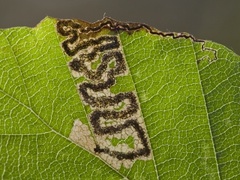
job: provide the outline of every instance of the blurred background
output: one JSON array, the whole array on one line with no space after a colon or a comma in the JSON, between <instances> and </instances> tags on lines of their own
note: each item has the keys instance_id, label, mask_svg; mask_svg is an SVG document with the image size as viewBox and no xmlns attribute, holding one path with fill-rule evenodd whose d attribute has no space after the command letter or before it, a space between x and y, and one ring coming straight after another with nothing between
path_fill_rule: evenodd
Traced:
<instances>
[{"instance_id":1,"label":"blurred background","mask_svg":"<svg viewBox=\"0 0 240 180\"><path fill-rule=\"evenodd\" d=\"M144 23L157 28L162 31L187 32L193 35L197 38L211 40L223 44L238 54L240 54L240 0L234 0L229 1L223 0L214 1L204 0L199 1L181 0L102 0L0 0L0 28L7 28L17 26L28 26L33 27L41 21L46 16L50 16L58 18L76 18L91 22L99 20L105 15L121 21L139 22Z\"/></svg>"}]
</instances>

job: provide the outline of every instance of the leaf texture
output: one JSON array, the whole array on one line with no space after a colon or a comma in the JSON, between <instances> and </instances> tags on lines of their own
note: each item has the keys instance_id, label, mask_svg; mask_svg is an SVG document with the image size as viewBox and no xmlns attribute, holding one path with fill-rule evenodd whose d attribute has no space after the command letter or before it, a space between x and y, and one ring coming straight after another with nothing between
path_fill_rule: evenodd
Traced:
<instances>
[{"instance_id":1,"label":"leaf texture","mask_svg":"<svg viewBox=\"0 0 240 180\"><path fill-rule=\"evenodd\" d=\"M22 27L0 30L0 174L2 179L107 179L238 179L240 175L240 114L240 57L222 45L209 41L198 40L186 33L165 33L143 24L131 23L123 23L107 18L92 24L78 20L59 20L47 17L35 28ZM78 63L83 59L89 61L86 65L89 71L96 72L104 60L105 55L108 62L101 72L102 76L91 77ZM105 83L107 78L115 81L101 90L93 88L86 90L90 97L84 99L84 88L91 84ZM99 119L101 129L97 128L95 114L106 112L116 112L118 118L112 115L103 115ZM120 97L120 93L125 101L121 100L110 102L115 97ZM135 103L135 112L125 111ZM112 46L106 46L114 38L118 39ZM95 96L100 104L92 103ZM92 42L82 48L79 44ZM111 38L106 40L100 41L100 37ZM120 111L129 112L120 116ZM119 47L112 47L117 43ZM122 69L116 70L119 65Z\"/></svg>"}]
</instances>

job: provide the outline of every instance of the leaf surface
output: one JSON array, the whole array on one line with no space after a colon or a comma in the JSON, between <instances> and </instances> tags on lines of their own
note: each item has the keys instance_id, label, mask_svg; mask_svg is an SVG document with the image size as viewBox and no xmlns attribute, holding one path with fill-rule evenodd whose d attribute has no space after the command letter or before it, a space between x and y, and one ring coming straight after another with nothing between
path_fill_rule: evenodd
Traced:
<instances>
[{"instance_id":1,"label":"leaf surface","mask_svg":"<svg viewBox=\"0 0 240 180\"><path fill-rule=\"evenodd\" d=\"M221 45L208 41L198 40L185 33L164 33L143 24L121 23L107 18L92 24L77 20L58 20L47 17L35 28L22 27L0 30L0 170L1 178L6 179L28 178L47 179L57 178L64 179L182 179L228 179L240 177L239 169L240 165L240 114L240 57ZM102 84L103 90L88 88L101 83L105 83L109 79L114 81L106 87ZM104 56L107 62L106 66L99 70L100 75L92 77L104 61ZM84 95L84 87L89 96ZM113 42L114 37L116 41L108 46L106 44ZM85 64L79 66L82 59ZM127 111L131 106L134 111ZM87 70L82 68L86 66ZM91 71L90 75L86 74Z\"/></svg>"}]
</instances>

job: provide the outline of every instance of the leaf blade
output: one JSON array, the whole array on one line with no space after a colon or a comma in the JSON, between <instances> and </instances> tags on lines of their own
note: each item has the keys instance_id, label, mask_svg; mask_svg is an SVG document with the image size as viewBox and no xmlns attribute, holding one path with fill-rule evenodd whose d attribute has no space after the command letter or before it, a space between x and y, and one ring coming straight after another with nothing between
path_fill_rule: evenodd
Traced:
<instances>
[{"instance_id":1,"label":"leaf blade","mask_svg":"<svg viewBox=\"0 0 240 180\"><path fill-rule=\"evenodd\" d=\"M229 178L235 178L239 176L239 120L239 83L240 58L236 55L222 46L208 41L200 41L187 34L167 33L156 33L155 29L150 32L147 26L143 26L130 32L123 30L125 24L116 22L116 26L121 29L116 32L106 29L99 34L104 35L113 35L117 33L121 42L130 72L130 76L116 78L116 86L111 88L111 92L116 93L121 92L136 91L150 140L154 158L150 160L137 160L131 168L123 168L117 170L103 161L85 147L81 147L74 142L69 137L74 121L78 119L82 122L87 124L91 109L85 106L79 96L76 85L84 79L75 79L71 76L67 63L72 59L64 54L60 44L64 40L56 31L56 20L52 18L46 18L35 28L18 28L0 31L0 66L1 72L0 109L0 152L4 155L0 159L0 171L3 178L16 177L61 178L106 179L104 178L117 179L125 178L134 179L159 179L175 178L179 179L208 178L212 179ZM89 27L95 26L88 23ZM137 27L142 25L133 24Z\"/></svg>"}]
</instances>

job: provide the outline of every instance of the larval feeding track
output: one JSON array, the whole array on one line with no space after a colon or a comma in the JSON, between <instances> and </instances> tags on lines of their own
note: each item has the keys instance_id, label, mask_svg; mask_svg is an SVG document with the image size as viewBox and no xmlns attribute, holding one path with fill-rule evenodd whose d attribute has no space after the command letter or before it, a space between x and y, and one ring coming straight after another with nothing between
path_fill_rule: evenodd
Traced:
<instances>
[{"instance_id":1,"label":"larval feeding track","mask_svg":"<svg viewBox=\"0 0 240 180\"><path fill-rule=\"evenodd\" d=\"M97 154L115 168L119 169L122 165L127 168L130 168L136 159L147 160L151 159L151 151L145 125L139 105L138 98L135 92L121 92L114 94L109 89L116 84L116 77L129 75L129 73L124 54L117 34L108 35L99 33L101 30L112 29L106 22L105 25L99 24L95 24L90 29L83 23L71 20L59 20L57 24L57 31L63 36L67 36L67 39L62 42L62 46L66 54L73 58L68 64L73 76L78 77L83 76L86 80L78 85L78 91L85 106L90 106L91 112L88 116L89 122L92 132L88 132L88 127L80 122L75 121L70 138L77 143L87 149ZM124 141L115 145L112 143L112 139L125 140L130 137L133 139L133 147ZM94 63L98 63L96 68L92 68Z\"/></svg>"}]
</instances>

